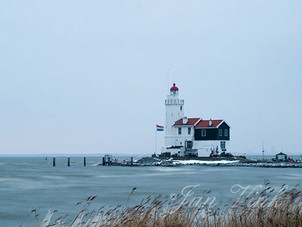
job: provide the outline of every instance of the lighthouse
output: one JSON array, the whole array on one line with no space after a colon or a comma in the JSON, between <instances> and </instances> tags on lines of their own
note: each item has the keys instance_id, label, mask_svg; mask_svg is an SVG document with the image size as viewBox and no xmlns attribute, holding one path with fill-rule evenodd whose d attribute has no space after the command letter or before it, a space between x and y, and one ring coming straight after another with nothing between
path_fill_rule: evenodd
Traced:
<instances>
[{"instance_id":1,"label":"lighthouse","mask_svg":"<svg viewBox=\"0 0 302 227\"><path fill-rule=\"evenodd\" d=\"M175 83L174 83L172 87L170 89L170 93L165 101L166 111L166 120L165 127L166 131L165 136L165 146L182 146L181 141L177 140L179 139L174 136L178 133L176 131L177 129L173 126L175 122L184 117L184 100L179 98L179 90Z\"/></svg>"},{"instance_id":2,"label":"lighthouse","mask_svg":"<svg viewBox=\"0 0 302 227\"><path fill-rule=\"evenodd\" d=\"M165 101L166 112L165 133L165 145L162 149L162 153L169 153L173 156L182 156L193 157L200 156L207 157L212 156L214 157L225 153L230 150L230 126L223 120L216 120L212 119L206 120L200 117L194 118L189 118L184 115L184 100L179 98L179 89L174 82Z\"/></svg>"}]
</instances>

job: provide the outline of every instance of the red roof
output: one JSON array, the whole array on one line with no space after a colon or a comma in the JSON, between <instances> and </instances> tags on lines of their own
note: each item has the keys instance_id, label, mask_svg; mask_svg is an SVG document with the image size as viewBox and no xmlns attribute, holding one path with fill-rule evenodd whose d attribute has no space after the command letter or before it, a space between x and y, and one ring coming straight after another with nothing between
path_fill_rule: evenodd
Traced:
<instances>
[{"instance_id":1,"label":"red roof","mask_svg":"<svg viewBox=\"0 0 302 227\"><path fill-rule=\"evenodd\" d=\"M179 90L178 87L175 86L175 83L173 83L173 87L171 87L170 91L178 91Z\"/></svg>"},{"instance_id":2,"label":"red roof","mask_svg":"<svg viewBox=\"0 0 302 227\"><path fill-rule=\"evenodd\" d=\"M205 128L212 127L216 127L222 123L224 121L222 120L212 120L212 124L211 126L209 125L210 121L211 120L204 120L200 121L195 127L198 128Z\"/></svg>"},{"instance_id":3,"label":"red roof","mask_svg":"<svg viewBox=\"0 0 302 227\"><path fill-rule=\"evenodd\" d=\"M193 125L201 118L188 118L188 120L187 124L183 124L183 119L178 120L174 125Z\"/></svg>"}]
</instances>

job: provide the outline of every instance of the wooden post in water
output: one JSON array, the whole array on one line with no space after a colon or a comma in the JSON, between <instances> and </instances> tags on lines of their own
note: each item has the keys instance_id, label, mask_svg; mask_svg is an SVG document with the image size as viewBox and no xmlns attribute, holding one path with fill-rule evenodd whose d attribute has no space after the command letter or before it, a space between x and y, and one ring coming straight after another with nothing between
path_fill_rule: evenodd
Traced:
<instances>
[{"instance_id":1,"label":"wooden post in water","mask_svg":"<svg viewBox=\"0 0 302 227\"><path fill-rule=\"evenodd\" d=\"M102 165L105 166L106 162L105 164L105 157L103 157L102 160L103 161Z\"/></svg>"},{"instance_id":2,"label":"wooden post in water","mask_svg":"<svg viewBox=\"0 0 302 227\"><path fill-rule=\"evenodd\" d=\"M70 157L68 157L68 167L70 167Z\"/></svg>"},{"instance_id":3,"label":"wooden post in water","mask_svg":"<svg viewBox=\"0 0 302 227\"><path fill-rule=\"evenodd\" d=\"M133 166L133 157L131 157L131 166Z\"/></svg>"},{"instance_id":4,"label":"wooden post in water","mask_svg":"<svg viewBox=\"0 0 302 227\"><path fill-rule=\"evenodd\" d=\"M57 166L56 165L56 160L54 156L53 158L53 167Z\"/></svg>"},{"instance_id":5,"label":"wooden post in water","mask_svg":"<svg viewBox=\"0 0 302 227\"><path fill-rule=\"evenodd\" d=\"M84 157L84 167L86 167L86 157Z\"/></svg>"}]
</instances>

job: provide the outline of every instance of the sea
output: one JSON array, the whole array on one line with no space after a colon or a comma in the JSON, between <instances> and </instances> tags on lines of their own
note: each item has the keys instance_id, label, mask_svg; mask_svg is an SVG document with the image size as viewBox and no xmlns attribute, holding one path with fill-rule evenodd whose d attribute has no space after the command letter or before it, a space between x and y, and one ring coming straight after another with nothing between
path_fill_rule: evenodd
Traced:
<instances>
[{"instance_id":1,"label":"sea","mask_svg":"<svg viewBox=\"0 0 302 227\"><path fill-rule=\"evenodd\" d=\"M290 188L296 188L301 189L302 175L302 169L290 168L231 167L221 166L189 166L166 167L161 166L139 167L100 166L102 156L87 156L87 167L83 166L83 156L71 157L71 166L67 167L67 157L61 156L56 158L56 166L53 167L52 157L38 156L0 157L0 226L35 226L42 221L49 209L56 210L57 217L67 214L72 218L81 208L77 203L86 201L89 196L97 196L92 203L92 209L97 209L103 206L107 209L112 208L119 204L123 206L130 206L138 204L149 196L154 198L160 195L162 199L169 199L176 195L181 194L194 197L201 195L204 199L210 197L215 199L215 205L220 206L230 204L242 193L248 193L260 188L269 183L271 187L278 189L284 184ZM130 157L117 157L117 158L130 160Z\"/></svg>"}]
</instances>

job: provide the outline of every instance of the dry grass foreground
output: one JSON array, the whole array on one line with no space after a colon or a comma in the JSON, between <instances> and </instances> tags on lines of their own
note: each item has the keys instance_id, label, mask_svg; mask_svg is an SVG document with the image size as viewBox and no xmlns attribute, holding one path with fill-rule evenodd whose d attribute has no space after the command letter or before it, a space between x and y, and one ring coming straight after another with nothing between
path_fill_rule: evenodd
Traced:
<instances>
[{"instance_id":1,"label":"dry grass foreground","mask_svg":"<svg viewBox=\"0 0 302 227\"><path fill-rule=\"evenodd\" d=\"M42 227L57 226L61 226L84 227L89 226L93 227L108 226L114 226L118 227L122 226L129 227L161 226L165 227L200 226L230 227L243 226L247 227L252 226L302 226L302 207L301 192L295 189L289 190L283 185L279 191L273 193L274 190L267 186L261 193L255 193L246 197L240 196L230 206L222 208L210 208L209 204L204 203L200 203L200 199L196 197L192 200L179 195L172 199L162 201L159 196L153 200L149 197L140 204L133 207L127 207L118 206L113 209L104 211L103 207L98 210L89 211L88 207L95 197L89 197L79 213L73 220L68 220L68 215L60 217L55 220L51 221L54 211L49 211L44 220L37 225Z\"/></svg>"}]
</instances>

